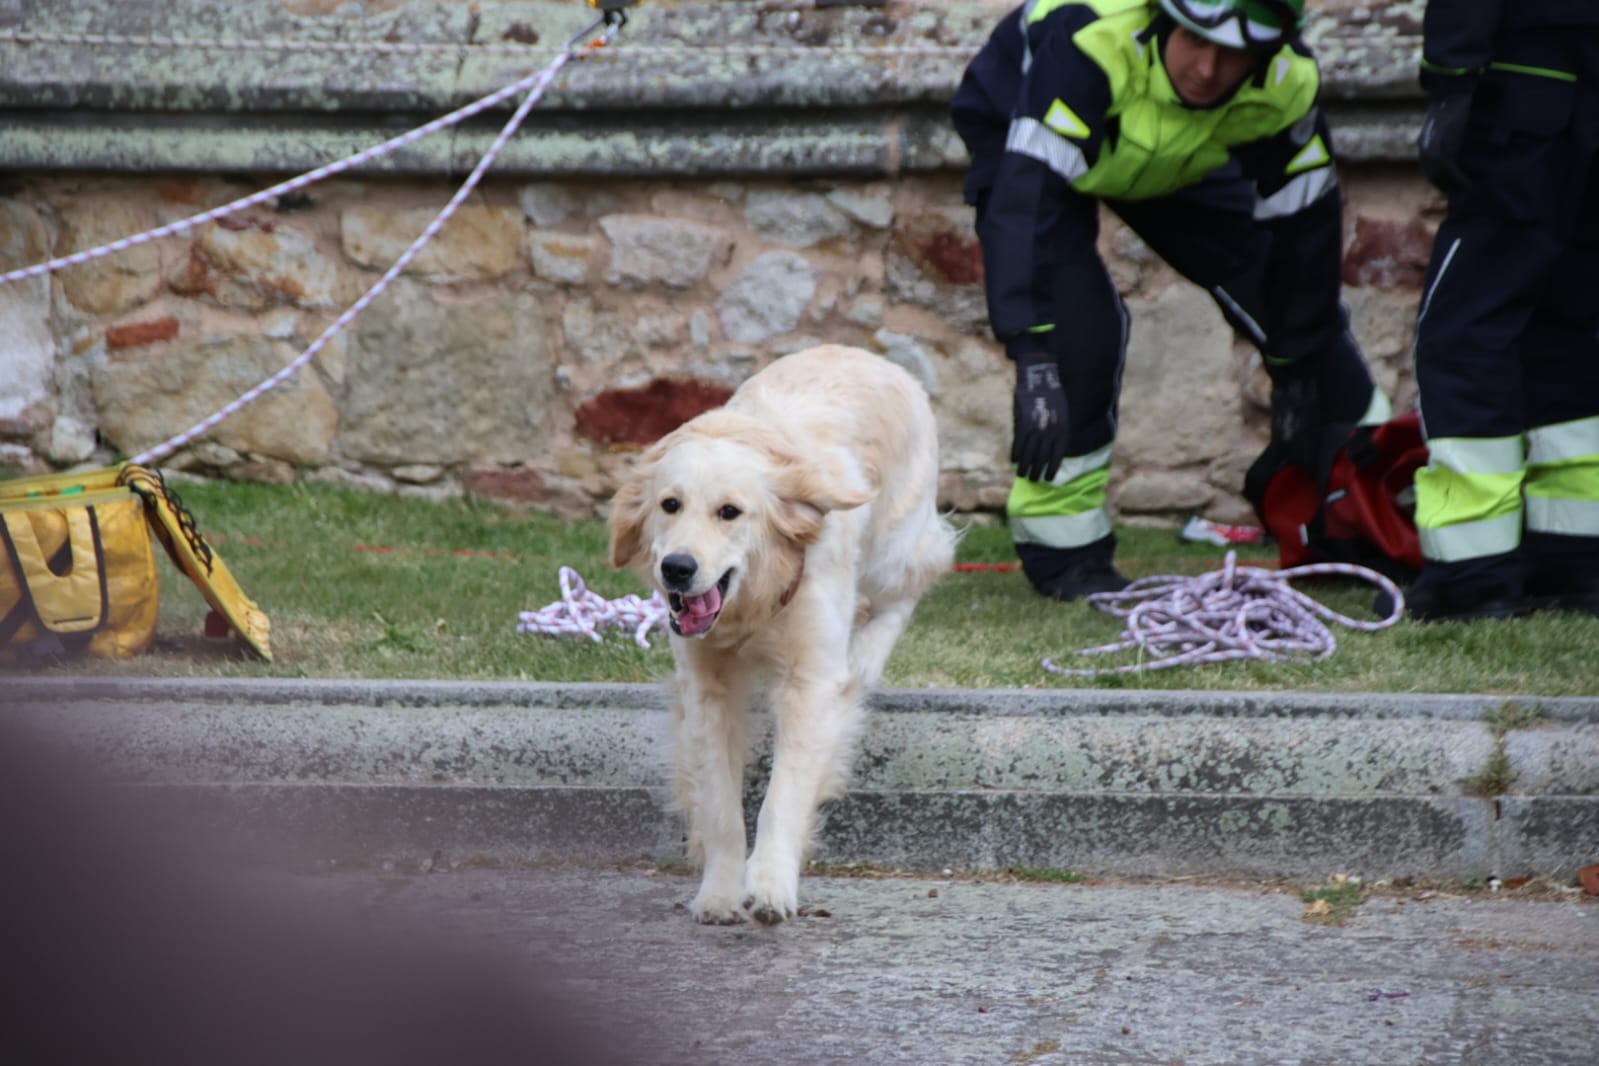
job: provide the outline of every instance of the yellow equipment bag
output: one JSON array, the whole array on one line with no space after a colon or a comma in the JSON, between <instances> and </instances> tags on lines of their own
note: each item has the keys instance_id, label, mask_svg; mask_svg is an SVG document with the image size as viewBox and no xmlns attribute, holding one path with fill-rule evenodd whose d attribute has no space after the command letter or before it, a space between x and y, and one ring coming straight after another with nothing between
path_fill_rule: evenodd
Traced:
<instances>
[{"instance_id":1,"label":"yellow equipment bag","mask_svg":"<svg viewBox=\"0 0 1599 1066\"><path fill-rule=\"evenodd\" d=\"M244 594L214 549L202 539L191 516L157 472L128 463L98 470L0 482L0 657L0 661L13 660L26 651L38 654L83 651L95 656L123 658L144 651L154 639L159 600L151 533L161 542L176 566L196 584L212 610L206 626L209 636L232 630L263 659L270 660L270 623L264 612Z\"/></svg>"},{"instance_id":2,"label":"yellow equipment bag","mask_svg":"<svg viewBox=\"0 0 1599 1066\"><path fill-rule=\"evenodd\" d=\"M154 637L158 607L155 563L143 500L126 487L80 490L64 497L0 501L0 525L8 566L0 581L0 656L9 657L24 647L43 654L85 649L91 655L122 658L144 651Z\"/></svg>"}]
</instances>

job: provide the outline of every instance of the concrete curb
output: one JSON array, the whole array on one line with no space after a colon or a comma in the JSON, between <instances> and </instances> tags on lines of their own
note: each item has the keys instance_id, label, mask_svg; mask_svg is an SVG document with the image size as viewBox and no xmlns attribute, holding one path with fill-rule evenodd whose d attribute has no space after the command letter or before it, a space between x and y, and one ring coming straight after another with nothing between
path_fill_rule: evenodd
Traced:
<instances>
[{"instance_id":1,"label":"concrete curb","mask_svg":"<svg viewBox=\"0 0 1599 1066\"><path fill-rule=\"evenodd\" d=\"M925 869L990 869L1014 864L1128 876L1322 876L1339 871L1374 877L1566 876L1599 857L1599 699L1361 694L902 689L879 692L849 795L830 807L817 858ZM677 857L681 835L665 789L666 702L656 686L421 682L8 679L0 698L4 716L70 741L147 802L203 806L262 839L292 837L301 851L342 861L418 862ZM764 747L746 797L758 803ZM1492 768L1508 788L1469 783Z\"/></svg>"}]
</instances>

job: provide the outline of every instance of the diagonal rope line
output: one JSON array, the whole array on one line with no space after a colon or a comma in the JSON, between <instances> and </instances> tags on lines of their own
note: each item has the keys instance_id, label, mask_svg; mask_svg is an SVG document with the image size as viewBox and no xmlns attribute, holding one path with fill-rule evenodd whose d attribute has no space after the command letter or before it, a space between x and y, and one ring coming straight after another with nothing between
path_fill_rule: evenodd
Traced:
<instances>
[{"instance_id":1,"label":"diagonal rope line","mask_svg":"<svg viewBox=\"0 0 1599 1066\"><path fill-rule=\"evenodd\" d=\"M570 45L553 63L537 76L519 81L512 90L532 82L526 96L473 170L447 204L374 285L332 323L293 361L220 410L186 430L132 458L134 464L147 465L170 454L289 378L314 356L328 341L358 315L412 262L423 246L435 236L471 192L559 71L575 54ZM619 24L611 23L605 35L592 46L599 47L610 40ZM502 99L510 93L503 90L493 95ZM0 277L0 284L9 279ZM443 126L428 124L435 129Z\"/></svg>"},{"instance_id":2,"label":"diagonal rope line","mask_svg":"<svg viewBox=\"0 0 1599 1066\"><path fill-rule=\"evenodd\" d=\"M332 323L296 358L280 370L210 416L179 434L134 457L131 462L145 465L167 456L289 378L314 356L330 339L358 315L412 262L423 246L435 236L477 184L486 169L541 95L545 86L570 56L564 52L528 94L479 163L446 205L373 286Z\"/></svg>"},{"instance_id":3,"label":"diagonal rope line","mask_svg":"<svg viewBox=\"0 0 1599 1066\"><path fill-rule=\"evenodd\" d=\"M569 49L562 52L550 66L428 123L355 154L208 211L98 247L0 274L0 285L44 275L150 242L186 232L191 229L298 190L347 170L354 169L430 135L479 114L520 93L536 90L535 100L541 96L556 73L575 54Z\"/></svg>"}]
</instances>

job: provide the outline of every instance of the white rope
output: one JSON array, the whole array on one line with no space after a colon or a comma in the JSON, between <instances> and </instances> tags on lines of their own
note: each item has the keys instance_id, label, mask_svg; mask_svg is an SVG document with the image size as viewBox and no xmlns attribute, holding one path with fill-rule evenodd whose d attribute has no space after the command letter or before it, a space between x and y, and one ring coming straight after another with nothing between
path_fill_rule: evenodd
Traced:
<instances>
[{"instance_id":1,"label":"white rope","mask_svg":"<svg viewBox=\"0 0 1599 1066\"><path fill-rule=\"evenodd\" d=\"M563 53L528 94L479 163L446 205L382 276L290 363L205 419L131 459L134 464L148 465L174 452L289 378L311 359L335 335L372 303L414 259L424 245L434 237L478 183L483 174L529 111L570 53Z\"/></svg>"},{"instance_id":2,"label":"white rope","mask_svg":"<svg viewBox=\"0 0 1599 1066\"><path fill-rule=\"evenodd\" d=\"M283 383L319 352L327 342L374 301L413 260L423 246L435 236L473 189L565 64L575 56L586 31L571 40L544 70L526 77L438 119L365 150L230 203L174 223L53 260L0 274L0 285L43 275L183 232L301 188L373 160L488 109L522 91L527 94L479 162L448 203L375 284L333 322L294 360L229 404L188 429L133 457L131 462L147 465L172 453L268 391ZM622 23L608 21L603 34L585 46L590 52L609 43Z\"/></svg>"},{"instance_id":3,"label":"white rope","mask_svg":"<svg viewBox=\"0 0 1599 1066\"><path fill-rule=\"evenodd\" d=\"M574 55L570 49L562 52L549 67L481 98L455 111L365 150L208 211L97 247L0 274L0 285L43 275L81 264L152 241L183 233L197 226L208 223L295 191L348 170L356 168L491 108L520 92L529 91L535 101L541 96L556 73Z\"/></svg>"},{"instance_id":4,"label":"white rope","mask_svg":"<svg viewBox=\"0 0 1599 1066\"><path fill-rule=\"evenodd\" d=\"M304 188L325 179L366 164L489 109L524 90L536 87L540 97L555 74L574 54L575 41L562 48L551 67L487 95L455 111L370 148L213 209L100 246L0 274L0 286L79 265L156 240L174 236ZM309 47L320 50L347 51L368 47L386 52L463 46L386 44L380 42L316 43L290 41L152 37L121 37L110 35L0 32L0 41L45 41L55 43L114 43L231 48L295 49ZM632 48L627 53L691 54L718 48ZM602 48L616 32L614 25L582 55L586 59L613 54ZM749 45L736 48L742 52L761 50L762 46ZM533 50L519 45L516 53L525 55ZM920 54L927 49L911 48L905 54ZM778 51L794 51L787 46L771 46ZM959 50L932 48L933 52Z\"/></svg>"},{"instance_id":5,"label":"white rope","mask_svg":"<svg viewBox=\"0 0 1599 1066\"><path fill-rule=\"evenodd\" d=\"M590 591L576 570L563 566L559 571L561 599L537 611L520 613L517 632L553 636L582 635L597 643L602 641L601 631L612 627L631 629L634 642L641 648L649 648L648 634L656 628L665 629L669 615L668 605L656 591L647 602L634 594L609 601Z\"/></svg>"},{"instance_id":6,"label":"white rope","mask_svg":"<svg viewBox=\"0 0 1599 1066\"><path fill-rule=\"evenodd\" d=\"M424 245L434 237L478 183L482 175L542 93L547 78L527 96L474 170L447 204L374 285L327 327L309 346L287 365L221 409L180 433L134 457L131 461L136 464L148 465L172 453L232 415L264 393L276 387L300 369L334 336L376 299L386 288L414 259ZM563 54L547 73L552 76L567 57Z\"/></svg>"},{"instance_id":7,"label":"white rope","mask_svg":"<svg viewBox=\"0 0 1599 1066\"><path fill-rule=\"evenodd\" d=\"M1318 563L1278 571L1236 565L1236 552L1228 551L1222 569L1194 578L1166 574L1138 579L1119 592L1095 593L1085 599L1097 609L1128 620L1120 640L1080 651L1081 656L1138 650L1141 661L1112 668L1065 668L1045 657L1041 665L1049 672L1071 677L1092 677L1236 660L1275 662L1326 659L1336 648L1336 640L1323 619L1362 631L1377 631L1397 623L1404 613L1404 595L1393 581L1373 570L1348 563ZM1338 613L1289 586L1294 579L1324 575L1354 577L1376 584L1391 597L1390 615L1376 622L1360 621Z\"/></svg>"}]
</instances>

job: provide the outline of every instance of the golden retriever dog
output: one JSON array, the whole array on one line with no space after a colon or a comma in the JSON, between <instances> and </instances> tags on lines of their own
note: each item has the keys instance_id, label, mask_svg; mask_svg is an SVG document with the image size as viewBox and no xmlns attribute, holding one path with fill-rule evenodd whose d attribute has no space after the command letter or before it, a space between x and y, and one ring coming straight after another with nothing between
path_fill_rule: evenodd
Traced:
<instances>
[{"instance_id":1,"label":"golden retriever dog","mask_svg":"<svg viewBox=\"0 0 1599 1066\"><path fill-rule=\"evenodd\" d=\"M952 566L955 535L936 508L937 430L926 392L910 374L881 357L856 348L826 345L787 355L746 381L725 405L688 421L648 449L615 494L610 519L610 561L614 567L633 567L662 592L669 604L675 668L673 755L677 800L686 819L690 857L703 865L703 880L689 910L699 922L729 924L750 917L770 925L796 914L799 875L823 801L841 795L865 720L864 702L925 590ZM748 859L742 801L750 701L762 685L773 717L773 764Z\"/></svg>"}]
</instances>

